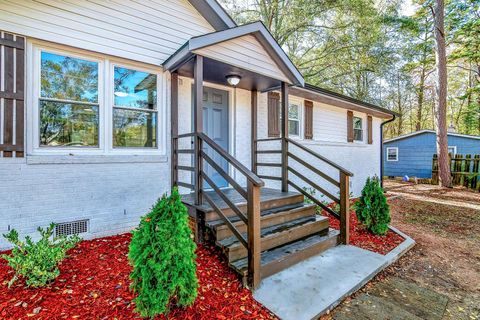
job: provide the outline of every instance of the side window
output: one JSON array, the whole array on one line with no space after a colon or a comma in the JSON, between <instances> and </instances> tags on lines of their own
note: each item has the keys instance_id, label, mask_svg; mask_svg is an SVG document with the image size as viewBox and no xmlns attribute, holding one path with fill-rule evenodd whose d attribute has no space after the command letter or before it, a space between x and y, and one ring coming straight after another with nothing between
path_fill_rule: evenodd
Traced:
<instances>
[{"instance_id":1,"label":"side window","mask_svg":"<svg viewBox=\"0 0 480 320\"><path fill-rule=\"evenodd\" d=\"M353 126L354 140L357 141L363 141L363 127L362 118L357 117L353 117Z\"/></svg>"},{"instance_id":2,"label":"side window","mask_svg":"<svg viewBox=\"0 0 480 320\"><path fill-rule=\"evenodd\" d=\"M114 66L114 85L113 92L114 96L113 117L113 147L138 147L151 148L157 146L157 79L157 75L126 68Z\"/></svg>"},{"instance_id":3,"label":"side window","mask_svg":"<svg viewBox=\"0 0 480 320\"><path fill-rule=\"evenodd\" d=\"M448 153L454 156L456 155L457 151L457 147L455 146L448 146Z\"/></svg>"},{"instance_id":4,"label":"side window","mask_svg":"<svg viewBox=\"0 0 480 320\"><path fill-rule=\"evenodd\" d=\"M41 51L40 75L39 112L39 138L41 147L99 147L99 105L98 96L99 86L98 73L99 67L97 62Z\"/></svg>"},{"instance_id":5,"label":"side window","mask_svg":"<svg viewBox=\"0 0 480 320\"><path fill-rule=\"evenodd\" d=\"M398 148L396 147L388 147L387 150L387 161L398 161Z\"/></svg>"},{"instance_id":6,"label":"side window","mask_svg":"<svg viewBox=\"0 0 480 320\"><path fill-rule=\"evenodd\" d=\"M288 110L288 131L289 135L298 136L300 135L300 106L296 104L290 104Z\"/></svg>"}]
</instances>

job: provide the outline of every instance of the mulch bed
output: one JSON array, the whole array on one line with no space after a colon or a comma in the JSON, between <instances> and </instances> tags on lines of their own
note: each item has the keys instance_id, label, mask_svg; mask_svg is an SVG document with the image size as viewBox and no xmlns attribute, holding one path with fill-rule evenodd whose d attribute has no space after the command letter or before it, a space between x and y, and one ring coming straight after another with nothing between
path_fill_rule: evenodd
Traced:
<instances>
[{"instance_id":1,"label":"mulch bed","mask_svg":"<svg viewBox=\"0 0 480 320\"><path fill-rule=\"evenodd\" d=\"M393 231L389 230L385 236L380 236L374 235L364 228L358 221L354 210L350 211L350 244L358 247L384 255L388 253L402 243L405 239ZM329 217L330 227L338 230L339 228L340 221L326 212L322 210L322 214Z\"/></svg>"},{"instance_id":2,"label":"mulch bed","mask_svg":"<svg viewBox=\"0 0 480 320\"><path fill-rule=\"evenodd\" d=\"M0 258L0 319L141 319L134 311L133 295L129 288L129 275L131 268L127 259L128 246L131 238L130 233L87 241L83 241L75 248L70 251L69 256L60 266L61 274L48 288L26 289L20 281L8 290L7 283L13 275L5 260ZM275 319L274 315L253 299L250 291L242 287L241 283L217 250L211 247L199 246L197 250L197 272L200 284L199 294L194 305L186 309L173 309L169 315L168 319ZM163 315L160 319L166 319Z\"/></svg>"}]
</instances>

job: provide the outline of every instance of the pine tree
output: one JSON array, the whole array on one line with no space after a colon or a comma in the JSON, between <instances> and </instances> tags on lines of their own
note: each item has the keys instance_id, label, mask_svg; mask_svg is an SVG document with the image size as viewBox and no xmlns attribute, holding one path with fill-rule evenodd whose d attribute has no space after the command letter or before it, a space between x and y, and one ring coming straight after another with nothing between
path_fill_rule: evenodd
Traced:
<instances>
[{"instance_id":1,"label":"pine tree","mask_svg":"<svg viewBox=\"0 0 480 320\"><path fill-rule=\"evenodd\" d=\"M129 262L134 267L130 277L132 281L131 287L137 295L134 301L138 312L144 317L154 317L155 315L168 313L171 306L180 306L185 307L193 304L197 296L198 282L196 275L195 251L196 247L188 222L187 208L181 203L181 197L176 188L174 188L170 197L163 195L148 214L142 218L139 227L133 231L133 235L129 250Z\"/></svg>"},{"instance_id":2,"label":"pine tree","mask_svg":"<svg viewBox=\"0 0 480 320\"><path fill-rule=\"evenodd\" d=\"M388 225L390 222L390 209L386 197L377 177L372 178L368 177L361 196L354 206L358 221L366 226L369 231L378 235L385 235L388 230Z\"/></svg>"}]
</instances>

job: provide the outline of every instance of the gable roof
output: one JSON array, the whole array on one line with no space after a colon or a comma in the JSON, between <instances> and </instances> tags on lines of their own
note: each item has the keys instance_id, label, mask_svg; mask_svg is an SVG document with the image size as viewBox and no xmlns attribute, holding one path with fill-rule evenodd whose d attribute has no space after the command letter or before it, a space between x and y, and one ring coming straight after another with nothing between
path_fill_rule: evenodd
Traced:
<instances>
[{"instance_id":1,"label":"gable roof","mask_svg":"<svg viewBox=\"0 0 480 320\"><path fill-rule=\"evenodd\" d=\"M304 80L302 75L291 61L283 50L270 33L262 22L256 22L248 24L195 37L189 40L175 53L164 62L163 66L170 71L174 70L183 63L190 59L194 55L193 51L241 37L247 35L251 35L256 38L268 53L292 84L303 86Z\"/></svg>"},{"instance_id":2,"label":"gable roof","mask_svg":"<svg viewBox=\"0 0 480 320\"><path fill-rule=\"evenodd\" d=\"M403 135L390 139L384 141L384 143L387 143L407 138L415 136L422 134L429 133L435 134L437 133L433 130L422 130L418 131ZM447 136L453 136L467 138L478 140L480 140L480 136L469 135L456 133L449 132L448 131Z\"/></svg>"},{"instance_id":3,"label":"gable roof","mask_svg":"<svg viewBox=\"0 0 480 320\"><path fill-rule=\"evenodd\" d=\"M188 0L190 3L217 31L223 30L235 27L238 25L235 22L223 8L216 0Z\"/></svg>"}]
</instances>

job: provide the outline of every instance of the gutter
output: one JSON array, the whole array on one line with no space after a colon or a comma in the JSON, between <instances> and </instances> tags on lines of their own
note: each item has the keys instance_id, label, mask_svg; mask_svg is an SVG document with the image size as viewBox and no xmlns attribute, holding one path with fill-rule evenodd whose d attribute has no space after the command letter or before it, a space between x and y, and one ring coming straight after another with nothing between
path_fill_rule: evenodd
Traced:
<instances>
[{"instance_id":1,"label":"gutter","mask_svg":"<svg viewBox=\"0 0 480 320\"><path fill-rule=\"evenodd\" d=\"M388 123L392 122L396 119L396 115L394 114L392 114L393 118L389 120L382 122L380 126L380 138L381 142L380 146L381 150L380 155L380 178L381 186L383 189L384 175L384 154L383 149L384 144L383 137L383 129L384 125L388 124Z\"/></svg>"}]
</instances>

